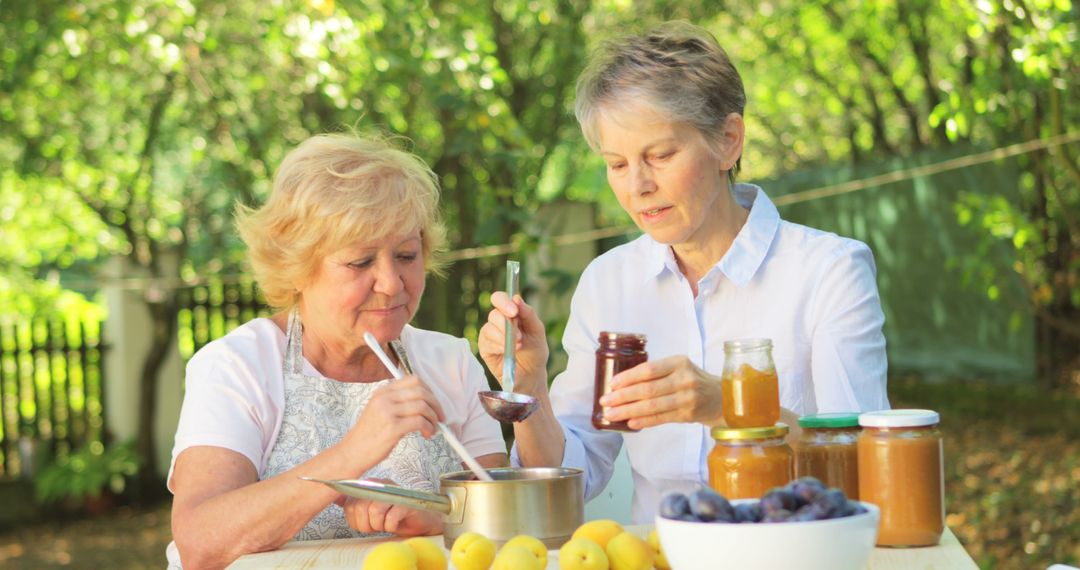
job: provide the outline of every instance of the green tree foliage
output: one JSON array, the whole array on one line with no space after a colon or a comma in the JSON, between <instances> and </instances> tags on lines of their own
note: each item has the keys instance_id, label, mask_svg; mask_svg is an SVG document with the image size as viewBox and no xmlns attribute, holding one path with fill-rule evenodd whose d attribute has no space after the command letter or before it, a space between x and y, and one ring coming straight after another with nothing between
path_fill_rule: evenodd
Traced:
<instances>
[{"instance_id":1,"label":"green tree foliage","mask_svg":"<svg viewBox=\"0 0 1080 570\"><path fill-rule=\"evenodd\" d=\"M574 138L566 101L585 48L581 30L586 5L572 2L445 3L385 2L201 2L140 0L136 1L42 2L4 6L0 27L3 89L0 95L0 186L6 234L17 235L28 247L3 259L9 279L27 282L56 268L91 267L106 256L121 255L151 279L172 277L171 259L180 259L180 274L185 280L241 271L243 255L229 226L234 202L256 203L266 194L273 167L290 146L314 133L351 127L379 129L405 135L442 176L453 248L507 241L517 234L537 201L534 189L552 148ZM479 321L478 293L492 289L497 262L466 260L456 264L451 278L431 286L421 319L444 330ZM151 423L156 372L175 333L176 294L171 286L146 286L145 301L155 319L154 342L143 367L139 453L152 458Z\"/></svg>"},{"instance_id":2,"label":"green tree foliage","mask_svg":"<svg viewBox=\"0 0 1080 570\"><path fill-rule=\"evenodd\" d=\"M531 218L540 202L555 197L609 202L599 162L588 156L570 112L573 82L594 39L633 25L677 17L712 28L743 72L749 89L749 144L744 163L753 178L810 165L863 160L950 145L989 146L1070 132L1080 127L1076 99L1076 7L1064 0L760 2L573 0L344 0L222 1L199 0L43 0L0 4L0 236L8 247L0 252L0 293L16 291L29 307L26 283L51 283L46 305L58 294L57 274L93 277L102 259L119 254L150 277L170 278L176 258L182 280L243 272L243 253L230 226L234 203L258 203L266 194L274 168L288 148L313 133L355 127L404 134L441 177L453 249L509 242L526 251L545 236ZM1074 324L1079 321L1077 292L1080 186L1074 146L1063 145L1025 157L1024 201L1012 204L987 199L975 187L958 211L962 220L1021 251L1020 273L1031 288L1031 308L1039 314L1048 366L1057 366L1080 353ZM419 318L425 326L472 337L484 316L483 296L500 285L502 259L461 257L446 280L431 282ZM176 294L167 287L147 287L145 301L157 320L143 373L143 426L151 425L154 377L175 331ZM972 276L1000 279L969 259ZM153 457L148 435L137 449Z\"/></svg>"},{"instance_id":3,"label":"green tree foliage","mask_svg":"<svg viewBox=\"0 0 1080 570\"><path fill-rule=\"evenodd\" d=\"M743 162L754 177L815 164L856 163L950 147L983 150L1038 139L1069 141L1018 156L1020 201L1010 202L976 187L965 188L966 195L956 206L957 220L984 236L982 248L1007 247L1016 251L1015 271L1029 292L1020 310L1036 315L1040 378L1049 386L1077 385L1069 374L1080 366L1080 192L1079 146L1080 108L1066 103L1077 99L1080 76L1077 53L1077 6L1067 0L937 1L872 2L775 0L761 3L730 2L708 23L743 71L748 90L749 147ZM976 290L996 299L1004 280L1011 279L975 251L954 260Z\"/></svg>"}]
</instances>

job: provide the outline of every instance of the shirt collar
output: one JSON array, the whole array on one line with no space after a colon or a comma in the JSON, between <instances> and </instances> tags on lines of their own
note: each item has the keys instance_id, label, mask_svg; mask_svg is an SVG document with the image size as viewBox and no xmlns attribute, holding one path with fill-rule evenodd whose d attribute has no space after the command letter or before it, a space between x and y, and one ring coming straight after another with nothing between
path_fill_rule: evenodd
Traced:
<instances>
[{"instance_id":1,"label":"shirt collar","mask_svg":"<svg viewBox=\"0 0 1080 570\"><path fill-rule=\"evenodd\" d=\"M649 247L648 266L648 270L644 274L647 280L660 277L663 273L668 272L675 276L679 274L678 266L670 246L665 245L655 241L647 233L643 237L646 239Z\"/></svg>"},{"instance_id":2,"label":"shirt collar","mask_svg":"<svg viewBox=\"0 0 1080 570\"><path fill-rule=\"evenodd\" d=\"M733 196L739 205L750 210L748 219L740 230L727 253L701 281L707 281L715 278L716 271L720 271L739 287L744 287L748 284L762 264L774 239L780 224L780 219L777 209L761 188L756 185L739 183L734 187ZM646 237L650 244L648 270L644 274L649 278L659 278L665 271L678 276L679 270L671 248Z\"/></svg>"}]
</instances>

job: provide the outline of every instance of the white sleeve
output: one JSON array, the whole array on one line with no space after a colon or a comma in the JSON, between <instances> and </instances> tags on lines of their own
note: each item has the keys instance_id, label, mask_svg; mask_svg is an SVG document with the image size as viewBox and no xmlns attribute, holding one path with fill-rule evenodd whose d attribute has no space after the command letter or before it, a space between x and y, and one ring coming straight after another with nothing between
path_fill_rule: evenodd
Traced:
<instances>
[{"instance_id":1,"label":"white sleeve","mask_svg":"<svg viewBox=\"0 0 1080 570\"><path fill-rule=\"evenodd\" d=\"M563 335L563 347L568 356L567 368L555 378L549 392L554 413L562 425L565 436L565 449L562 463L563 467L578 467L585 471L585 499L589 500L602 492L612 475L614 463L624 442L620 433L596 430L591 423L594 384L596 339L599 333L596 310L603 304L597 297L597 287L591 285L587 269L572 298L569 320ZM514 465L520 465L515 444L511 458Z\"/></svg>"},{"instance_id":2,"label":"white sleeve","mask_svg":"<svg viewBox=\"0 0 1080 570\"><path fill-rule=\"evenodd\" d=\"M825 267L809 310L814 327L812 335L812 376L818 412L845 411L871 411L889 408L886 389L887 359L883 330L884 318L876 284L876 269L871 251L865 244L845 239L846 245Z\"/></svg>"},{"instance_id":3,"label":"white sleeve","mask_svg":"<svg viewBox=\"0 0 1080 570\"><path fill-rule=\"evenodd\" d=\"M465 448L475 457L497 453L506 453L506 444L502 436L501 425L485 411L477 394L490 389L481 365L471 351L468 341L464 339L458 339L461 350L461 372L464 385L463 394L468 396L464 399L463 410L464 417L458 436Z\"/></svg>"},{"instance_id":4,"label":"white sleeve","mask_svg":"<svg viewBox=\"0 0 1080 570\"><path fill-rule=\"evenodd\" d=\"M265 450L273 443L269 440L275 429L273 412L274 406L266 389L266 374L281 375L281 363L277 361L257 370L249 360L239 358L225 347L208 345L191 359L186 368L185 391L167 480L170 491L172 473L177 457L186 449L196 446L222 447L240 453L250 460L257 471L261 470Z\"/></svg>"}]
</instances>

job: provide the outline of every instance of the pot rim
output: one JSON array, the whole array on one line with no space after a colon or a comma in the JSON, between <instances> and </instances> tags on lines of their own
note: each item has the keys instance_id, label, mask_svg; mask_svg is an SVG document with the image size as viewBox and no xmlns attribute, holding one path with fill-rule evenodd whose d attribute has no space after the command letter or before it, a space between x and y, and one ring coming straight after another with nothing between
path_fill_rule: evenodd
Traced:
<instances>
[{"instance_id":1,"label":"pot rim","mask_svg":"<svg viewBox=\"0 0 1080 570\"><path fill-rule=\"evenodd\" d=\"M583 469L571 467L501 467L486 469L487 473L493 477L494 481L483 481L475 478L475 474L468 470L450 472L440 475L440 482L444 484L494 485L517 484L532 482L540 483L545 482L582 478L584 473ZM532 477L518 478L499 478L499 475L528 473L537 475Z\"/></svg>"}]
</instances>

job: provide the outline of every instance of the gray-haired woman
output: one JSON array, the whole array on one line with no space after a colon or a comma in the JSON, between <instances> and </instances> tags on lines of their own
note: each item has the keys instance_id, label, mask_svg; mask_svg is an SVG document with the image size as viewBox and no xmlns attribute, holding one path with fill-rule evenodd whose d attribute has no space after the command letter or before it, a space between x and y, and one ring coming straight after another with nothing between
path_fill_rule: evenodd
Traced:
<instances>
[{"instance_id":1,"label":"gray-haired woman","mask_svg":"<svg viewBox=\"0 0 1080 570\"><path fill-rule=\"evenodd\" d=\"M757 186L734 183L743 149L745 93L740 75L710 32L685 22L669 22L642 33L602 42L577 82L576 113L587 142L606 160L608 181L618 201L644 235L595 259L583 273L573 298L562 345L569 356L567 367L548 389L546 370L548 353L542 321L524 300L494 292L488 323L481 329L480 352L490 370L500 375L504 316L513 318L518 338L517 390L534 395L543 405L529 419L516 425L511 461L529 466L564 465L587 469L586 495L591 498L604 489L621 446L626 444L635 487L632 514L635 523L651 522L663 490L688 490L708 479L706 458L713 444L708 427L722 424L720 376L724 361L723 341L744 338L771 338L780 382L781 420L794 425L796 414L887 409L885 340L872 253L863 243L782 220L766 193ZM651 360L614 377L615 390L603 399L608 421L627 420L636 433L597 431L591 424L595 352L601 330L645 333Z\"/></svg>"}]
</instances>

